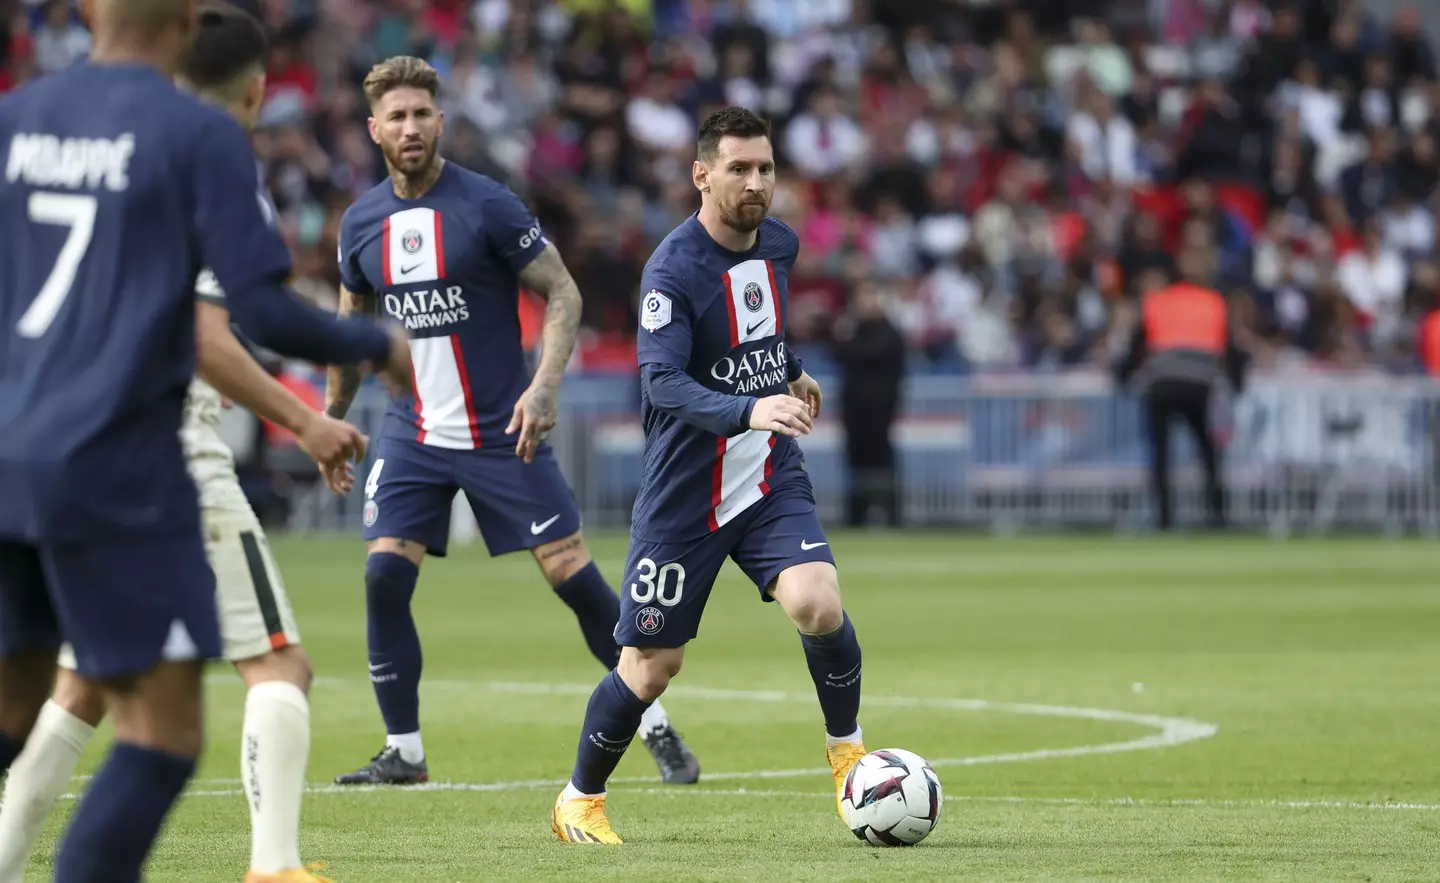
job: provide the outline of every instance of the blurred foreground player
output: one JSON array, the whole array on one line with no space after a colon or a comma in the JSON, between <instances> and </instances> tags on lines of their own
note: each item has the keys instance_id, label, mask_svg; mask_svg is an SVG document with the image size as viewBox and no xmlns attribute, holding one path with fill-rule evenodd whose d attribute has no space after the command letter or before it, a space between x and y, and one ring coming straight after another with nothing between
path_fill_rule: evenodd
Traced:
<instances>
[{"instance_id":1,"label":"blurred foreground player","mask_svg":"<svg viewBox=\"0 0 1440 883\"><path fill-rule=\"evenodd\" d=\"M291 265L284 244L267 222L247 135L230 116L174 89L172 79L193 35L195 9L188 0L95 0L84 8L95 38L91 58L0 98L0 141L5 171L0 188L0 427L0 727L0 768L14 761L48 697L62 638L73 644L78 674L100 684L114 725L116 743L75 812L54 864L58 883L134 883L170 809L192 774L203 743L202 662L221 653L213 574L205 555L196 487L187 469L179 434L188 386L195 372L195 279L200 267L210 265L240 325L256 342L286 354L322 363L379 362L401 384L410 377L407 342L370 322L340 322L300 303L282 285Z\"/></svg>"},{"instance_id":2,"label":"blurred foreground player","mask_svg":"<svg viewBox=\"0 0 1440 883\"><path fill-rule=\"evenodd\" d=\"M559 840L575 843L620 843L605 814L605 786L645 714L680 669L687 643L694 638L708 596L727 555L753 580L763 601L777 601L797 628L824 715L827 755L838 791L852 765L865 754L858 722L862 655L852 626L842 607L836 570L796 438L809 432L821 406L821 390L786 346L787 283L800 244L793 230L766 215L776 181L769 126L745 109L729 107L709 117L700 128L692 181L702 194L702 208L662 242L645 266L638 341L645 445L642 483L636 499L617 639L623 648L619 664L596 688L588 704L573 776L552 809L552 831Z\"/></svg>"},{"instance_id":3,"label":"blurred foreground player","mask_svg":"<svg viewBox=\"0 0 1440 883\"><path fill-rule=\"evenodd\" d=\"M1244 388L1245 359L1235 343L1229 309L1224 297L1206 285L1210 275L1204 254L1188 249L1179 256L1179 279L1166 286L1160 271L1150 271L1142 279L1141 313L1127 351L1117 366L1117 378L1122 385L1138 374L1150 444L1151 488L1157 502L1157 527L1163 531L1172 529L1175 517L1170 482L1169 436L1171 423L1178 417L1190 431L1199 451L1204 475L1207 525L1221 528L1226 522L1226 507L1219 451L1212 433L1211 405L1215 388L1226 377L1237 394Z\"/></svg>"},{"instance_id":4,"label":"blurred foreground player","mask_svg":"<svg viewBox=\"0 0 1440 883\"><path fill-rule=\"evenodd\" d=\"M390 313L409 329L415 360L415 396L391 402L364 491L364 536L370 548L365 571L370 675L388 734L385 747L363 768L335 779L340 784L408 784L429 778L419 723L420 642L410 608L423 557L446 555L453 499L465 492L492 557L528 549L554 590L574 611L591 652L609 669L620 656L614 637L620 602L586 549L577 504L544 436L556 421L558 387L576 341L582 296L558 253L519 198L505 186L436 155L445 117L436 104L438 73L421 59L398 56L375 66L363 84L371 107L370 133L385 155L391 178L359 198L345 214L340 227L341 312ZM698 780L699 766L658 705L647 716L643 737L666 783L689 784ZM518 315L519 285L547 299L541 363L532 381L525 365ZM334 368L327 388L327 413L344 417L359 386L356 371ZM348 469L329 470L326 481L340 494L352 486Z\"/></svg>"},{"instance_id":5,"label":"blurred foreground player","mask_svg":"<svg viewBox=\"0 0 1440 883\"><path fill-rule=\"evenodd\" d=\"M365 438L353 427L314 412L256 363L230 329L228 308L212 273L203 272L196 289L199 376L190 387L181 436L192 475L200 491L207 555L216 577L223 651L247 685L240 766L252 819L252 851L247 883L303 883L324 880L303 869L299 851L299 823L310 737L308 691L313 673L298 634L285 590L263 532L239 484L232 455L220 435L221 393L295 433L302 448L321 462L342 462L364 454ZM77 675L68 646L61 651L61 667L54 696L44 707L20 757L11 768L0 808L0 883L21 883L32 848L106 711L100 685ZM200 11L194 43L179 81L204 100L224 108L248 129L253 126L265 96L266 35L257 20L230 6L215 6Z\"/></svg>"}]
</instances>

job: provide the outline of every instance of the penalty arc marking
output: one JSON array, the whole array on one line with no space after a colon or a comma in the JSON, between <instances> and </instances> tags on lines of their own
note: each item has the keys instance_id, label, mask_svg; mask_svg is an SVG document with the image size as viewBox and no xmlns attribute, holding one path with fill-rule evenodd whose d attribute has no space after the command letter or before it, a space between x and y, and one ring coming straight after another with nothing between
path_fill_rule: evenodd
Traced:
<instances>
[{"instance_id":1,"label":"penalty arc marking","mask_svg":"<svg viewBox=\"0 0 1440 883\"><path fill-rule=\"evenodd\" d=\"M1145 726L1154 732L1124 741L1006 753L945 758L926 758L934 768L957 767L1111 754L1172 747L1213 737L1218 731L1217 725L1189 719L1113 710L1030 703L1011 703L980 699L873 695L863 698L864 707L909 708L957 711L984 711L1038 716L1071 718ZM542 779L484 783L434 782L410 786L360 786L314 785L306 789L308 794L424 793L437 791L504 792L561 787L566 779ZM785 704L815 701L814 695L788 692L723 689L677 685L666 691L667 697ZM496 692L535 695L590 696L594 685L502 682L479 683L450 680L426 681L428 689L461 689L473 692L478 687ZM736 780L783 779L831 775L830 767L706 772L701 782ZM245 794L237 779L207 779L194 782L186 797L229 797ZM753 790L675 789L652 789L656 793L771 796L809 796L819 792L758 792ZM654 784L654 776L613 778L612 785ZM360 683L343 679L316 677L314 686ZM239 684L234 676L209 676L207 683Z\"/></svg>"},{"instance_id":2,"label":"penalty arc marking","mask_svg":"<svg viewBox=\"0 0 1440 883\"><path fill-rule=\"evenodd\" d=\"M1029 703L1011 703L979 699L878 696L865 696L865 707L910 708L963 711L981 711L1085 719L1149 727L1152 733L1126 741L1007 753L928 760L934 767L957 767L1110 754L1166 748L1210 738L1218 732L1218 725L1189 719L1102 709ZM1337 799L1201 799L1087 798L967 795L946 793L946 802L1067 806L1247 809L1397 811L1440 812L1440 803L1394 802L1387 803ZM482 783L434 782L409 786L363 786L311 785L306 794L353 795L447 792L511 792L563 787L565 778ZM834 800L834 790L731 789L655 787L655 776L612 778L611 785L646 786L625 788L627 793L674 797L808 798ZM546 695L589 696L594 686L504 682L482 683L437 679L426 682L427 688ZM769 703L814 702L813 694L675 686L667 690L667 696ZM829 776L829 767L801 769L705 773L701 782ZM204 779L194 781L186 797L236 797L245 794L238 779ZM366 681L317 676L315 687L370 684ZM208 683L235 685L240 683L232 674L207 676ZM79 792L63 795L61 799L75 799Z\"/></svg>"}]
</instances>

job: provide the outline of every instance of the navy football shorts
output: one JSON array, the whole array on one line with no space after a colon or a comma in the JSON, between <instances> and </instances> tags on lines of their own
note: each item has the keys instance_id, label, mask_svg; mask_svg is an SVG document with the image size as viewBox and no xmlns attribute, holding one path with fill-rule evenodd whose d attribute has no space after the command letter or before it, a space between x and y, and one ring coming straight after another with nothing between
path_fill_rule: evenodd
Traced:
<instances>
[{"instance_id":1,"label":"navy football shorts","mask_svg":"<svg viewBox=\"0 0 1440 883\"><path fill-rule=\"evenodd\" d=\"M549 446L543 443L530 464L515 456L514 448L455 450L425 445L410 439L382 437L377 447L376 458L364 482L364 539L397 538L422 544L431 555L443 557L447 552L452 506L457 491L465 492L489 552L493 557L563 539L581 529L581 518L575 498Z\"/></svg>"},{"instance_id":2,"label":"navy football shorts","mask_svg":"<svg viewBox=\"0 0 1440 883\"><path fill-rule=\"evenodd\" d=\"M727 556L732 559L755 585L762 601L774 601L768 590L781 572L797 564L820 561L835 564L808 482L798 479L778 488L732 520L699 540L680 543L658 543L632 538L621 591L621 613L614 637L621 646L648 647L681 647L695 637L706 602Z\"/></svg>"},{"instance_id":3,"label":"navy football shorts","mask_svg":"<svg viewBox=\"0 0 1440 883\"><path fill-rule=\"evenodd\" d=\"M110 540L35 544L0 541L0 655L25 650L58 650L63 638L73 646L77 671L88 678L102 680L143 673L160 662L219 658L222 647L216 603L215 580L199 530L191 532L142 537L119 535Z\"/></svg>"}]
</instances>

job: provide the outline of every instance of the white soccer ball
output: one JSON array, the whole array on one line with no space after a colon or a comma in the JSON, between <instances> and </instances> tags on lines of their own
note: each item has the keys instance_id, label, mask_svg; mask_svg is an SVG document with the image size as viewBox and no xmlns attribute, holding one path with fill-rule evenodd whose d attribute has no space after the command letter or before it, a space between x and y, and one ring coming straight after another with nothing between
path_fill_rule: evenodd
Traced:
<instances>
[{"instance_id":1,"label":"white soccer ball","mask_svg":"<svg viewBox=\"0 0 1440 883\"><path fill-rule=\"evenodd\" d=\"M873 751L861 758L852 768L844 781L841 797L841 812L846 825L860 839L873 846L910 846L921 842L938 825L943 805L943 794L938 776L925 760L912 751L891 748Z\"/></svg>"}]
</instances>

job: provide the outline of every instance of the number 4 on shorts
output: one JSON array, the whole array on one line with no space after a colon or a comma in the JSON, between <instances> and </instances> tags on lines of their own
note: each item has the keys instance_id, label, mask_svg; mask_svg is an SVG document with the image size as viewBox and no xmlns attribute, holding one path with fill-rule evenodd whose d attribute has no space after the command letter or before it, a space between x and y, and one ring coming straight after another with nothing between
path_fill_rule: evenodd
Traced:
<instances>
[{"instance_id":1,"label":"number 4 on shorts","mask_svg":"<svg viewBox=\"0 0 1440 883\"><path fill-rule=\"evenodd\" d=\"M367 499L373 498L377 491L380 478L383 468L385 460L381 458L375 461L367 477L364 487L364 493Z\"/></svg>"}]
</instances>

